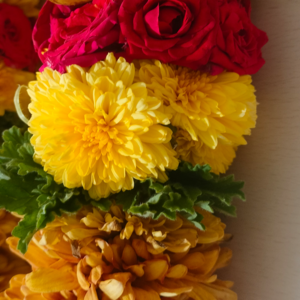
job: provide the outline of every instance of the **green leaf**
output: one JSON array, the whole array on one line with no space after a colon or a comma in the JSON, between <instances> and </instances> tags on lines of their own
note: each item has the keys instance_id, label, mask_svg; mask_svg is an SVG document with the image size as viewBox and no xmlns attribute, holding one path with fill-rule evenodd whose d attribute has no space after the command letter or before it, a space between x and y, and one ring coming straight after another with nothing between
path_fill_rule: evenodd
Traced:
<instances>
[{"instance_id":1,"label":"green leaf","mask_svg":"<svg viewBox=\"0 0 300 300\"><path fill-rule=\"evenodd\" d=\"M105 212L108 212L109 211L112 204L112 202L111 201L107 199L104 199L100 201L92 201L91 204L96 207L100 209Z\"/></svg>"},{"instance_id":2,"label":"green leaf","mask_svg":"<svg viewBox=\"0 0 300 300\"><path fill-rule=\"evenodd\" d=\"M236 211L232 203L235 196L243 200L245 199L244 194L241 190L243 186L243 182L235 182L233 176L221 177L211 173L211 168L207 165L201 166L197 164L194 168L190 163L182 162L177 170L168 172L169 180L165 183L160 183L156 182L152 179L148 179L143 182L136 181L134 189L130 191L121 192L111 198L116 199L116 203L123 206L123 210L144 217L150 217L157 220L162 215L172 220L176 219L176 213L180 214L189 220L202 231L205 227L201 223L203 216L195 211L195 205L211 213L216 211L235 216Z\"/></svg>"},{"instance_id":3,"label":"green leaf","mask_svg":"<svg viewBox=\"0 0 300 300\"><path fill-rule=\"evenodd\" d=\"M23 135L20 129L13 127L3 133L3 138L4 142L0 150L0 208L4 208L9 211L24 215L24 218L13 231L13 235L20 238L18 249L24 253L27 249L28 244L36 231L45 227L49 222L53 221L56 215L61 215L62 211L71 213L75 212L87 203L82 189L67 189L62 184L58 184L54 181L53 177L44 171L42 166L36 163L33 159L34 150L30 143L31 135L26 131Z\"/></svg>"},{"instance_id":4,"label":"green leaf","mask_svg":"<svg viewBox=\"0 0 300 300\"><path fill-rule=\"evenodd\" d=\"M31 239L36 231L36 220L38 212L34 211L31 213L26 214L23 220L19 222L18 226L14 228L13 232L12 230L12 235L16 237L20 238L20 240L18 244L18 249L23 253L27 252L28 245Z\"/></svg>"},{"instance_id":5,"label":"green leaf","mask_svg":"<svg viewBox=\"0 0 300 300\"><path fill-rule=\"evenodd\" d=\"M10 128L14 125L16 125L24 129L28 128L27 127L27 125L21 121L17 114L14 112L12 112L6 111L4 115L2 116L0 116L0 133ZM0 145L1 145L3 141L2 136L2 134L1 133L0 140Z\"/></svg>"}]
</instances>

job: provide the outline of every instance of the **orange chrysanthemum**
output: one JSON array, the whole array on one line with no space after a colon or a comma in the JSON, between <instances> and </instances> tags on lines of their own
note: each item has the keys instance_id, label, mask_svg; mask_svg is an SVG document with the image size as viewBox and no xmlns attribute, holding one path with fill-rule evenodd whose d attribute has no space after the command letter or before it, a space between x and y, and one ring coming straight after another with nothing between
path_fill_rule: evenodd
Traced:
<instances>
[{"instance_id":1,"label":"orange chrysanthemum","mask_svg":"<svg viewBox=\"0 0 300 300\"><path fill-rule=\"evenodd\" d=\"M19 85L27 85L29 81L34 80L35 76L33 73L27 72L20 70L15 69L5 66L4 63L0 61L0 116L4 115L6 110L11 111L15 111L14 98L15 92Z\"/></svg>"},{"instance_id":2,"label":"orange chrysanthemum","mask_svg":"<svg viewBox=\"0 0 300 300\"><path fill-rule=\"evenodd\" d=\"M44 229L38 232L31 243L25 257L32 266L34 271L26 276L19 275L12 279L10 288L5 291L0 299L58 299L111 300L172 299L217 300L221 299L236 300L236 294L229 289L232 283L219 281L214 273L217 269L226 266L231 257L231 251L226 248L221 248L219 244L224 240L224 231L225 225L216 217L206 212L200 211L204 216L203 222L206 227L205 231L198 230L194 225L178 216L175 222L162 217L158 220L153 220L149 218L141 218L123 213L119 206L112 206L109 212L105 213L95 208L85 208L75 215L58 218ZM16 249L17 238L10 238L9 243L12 249Z\"/></svg>"},{"instance_id":3,"label":"orange chrysanthemum","mask_svg":"<svg viewBox=\"0 0 300 300\"><path fill-rule=\"evenodd\" d=\"M15 255L10 251L5 241L10 234L13 228L17 225L18 219L2 209L0 209L0 292L7 288L10 280L14 275L21 273L26 273L30 271L30 267L26 262Z\"/></svg>"}]
</instances>

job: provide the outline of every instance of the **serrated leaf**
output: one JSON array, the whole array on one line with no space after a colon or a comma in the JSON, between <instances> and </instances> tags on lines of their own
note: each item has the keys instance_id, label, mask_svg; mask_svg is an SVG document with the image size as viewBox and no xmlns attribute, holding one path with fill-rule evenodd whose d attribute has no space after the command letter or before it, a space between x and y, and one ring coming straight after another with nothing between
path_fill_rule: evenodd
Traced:
<instances>
[{"instance_id":1,"label":"serrated leaf","mask_svg":"<svg viewBox=\"0 0 300 300\"><path fill-rule=\"evenodd\" d=\"M19 238L18 249L22 252L20 253L24 253L27 251L28 245L31 239L35 233L36 231L36 220L38 212L37 210L33 211L33 212L26 214L22 221L19 222L18 226L13 229L12 234L14 236Z\"/></svg>"},{"instance_id":2,"label":"serrated leaf","mask_svg":"<svg viewBox=\"0 0 300 300\"><path fill-rule=\"evenodd\" d=\"M211 203L208 201L199 201L198 203L197 201L197 206L198 206L204 210L205 210L211 213L214 213L214 211L211 206Z\"/></svg>"},{"instance_id":3,"label":"serrated leaf","mask_svg":"<svg viewBox=\"0 0 300 300\"><path fill-rule=\"evenodd\" d=\"M9 180L10 178L9 172L7 172L4 168L0 166L0 179L5 180Z\"/></svg>"},{"instance_id":4,"label":"serrated leaf","mask_svg":"<svg viewBox=\"0 0 300 300\"><path fill-rule=\"evenodd\" d=\"M137 215L156 219L163 215L172 220L176 219L176 213L183 215L197 226L198 228L203 229L204 227L201 223L202 218L201 214L197 213L194 208L196 205L209 212L213 213L214 209L229 214L234 215L235 209L231 204L233 197L237 196L243 200L245 196L241 190L243 186L243 182L235 182L233 176L222 177L215 175L210 172L211 168L207 165L201 166L198 165L194 167L190 163L182 162L177 170L168 172L169 180L165 183L157 183L152 179L148 179L143 182L135 182L134 190L122 192L115 196L116 203L122 205L124 210Z\"/></svg>"},{"instance_id":5,"label":"serrated leaf","mask_svg":"<svg viewBox=\"0 0 300 300\"><path fill-rule=\"evenodd\" d=\"M189 213L189 214L193 214L194 212L194 207L193 209L194 203L191 199L180 194L175 192L171 192L170 194L169 192L169 199L164 202L163 207L171 211L172 212L179 212L183 211Z\"/></svg>"},{"instance_id":6,"label":"serrated leaf","mask_svg":"<svg viewBox=\"0 0 300 300\"><path fill-rule=\"evenodd\" d=\"M237 216L236 211L236 207L231 205L227 205L218 200L214 200L216 201L212 204L212 206L215 212L216 211L232 217L236 217Z\"/></svg>"},{"instance_id":7,"label":"serrated leaf","mask_svg":"<svg viewBox=\"0 0 300 300\"><path fill-rule=\"evenodd\" d=\"M56 215L61 215L61 212L76 212L80 207L86 203L84 195L77 189L67 189L62 184L58 184L54 181L52 176L46 173L41 165L37 164L33 159L34 151L30 143L30 139L31 135L26 131L23 136L20 129L13 127L3 133L4 142L0 150L1 163L0 170L0 201L0 208L4 208L9 211L24 215L24 218L13 231L13 235L20 238L18 249L24 253L30 240L35 232L40 229L45 227L49 222L53 221Z\"/></svg>"}]
</instances>

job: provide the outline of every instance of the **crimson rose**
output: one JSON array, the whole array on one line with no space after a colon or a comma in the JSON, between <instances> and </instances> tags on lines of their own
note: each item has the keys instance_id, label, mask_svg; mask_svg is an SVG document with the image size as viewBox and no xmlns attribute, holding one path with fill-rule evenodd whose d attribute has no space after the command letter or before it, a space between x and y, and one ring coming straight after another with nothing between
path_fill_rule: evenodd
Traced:
<instances>
[{"instance_id":1,"label":"crimson rose","mask_svg":"<svg viewBox=\"0 0 300 300\"><path fill-rule=\"evenodd\" d=\"M120 0L94 0L89 3L83 5L71 6L56 5L48 1L42 8L33 33L34 46L45 67L50 67L57 70L62 73L65 71L65 67L72 64L77 64L83 67L89 67L95 63L105 58L108 52L119 52L122 46L119 43L120 29L118 23L118 9Z\"/></svg>"},{"instance_id":2,"label":"crimson rose","mask_svg":"<svg viewBox=\"0 0 300 300\"><path fill-rule=\"evenodd\" d=\"M172 63L194 69L198 69L207 63L210 57L212 48L216 45L216 39L218 20L218 5L217 0L123 0L119 13L119 19L122 38L127 47L125 57L128 59L137 59L150 58L157 59L165 63Z\"/></svg>"},{"instance_id":3,"label":"crimson rose","mask_svg":"<svg viewBox=\"0 0 300 300\"><path fill-rule=\"evenodd\" d=\"M31 39L32 32L31 23L20 8L6 4L0 2L0 60L3 60L6 65L10 67L22 69L27 67L31 68L35 61L35 55L32 43L32 37Z\"/></svg>"},{"instance_id":4,"label":"crimson rose","mask_svg":"<svg viewBox=\"0 0 300 300\"><path fill-rule=\"evenodd\" d=\"M265 61L262 57L261 48L267 43L268 39L267 34L254 26L250 19L250 0L219 0L220 24L218 34L217 45L214 49L210 61L212 64L212 70L213 74L217 74L221 72L225 69L239 73L240 75L249 74L254 74L264 65Z\"/></svg>"}]
</instances>

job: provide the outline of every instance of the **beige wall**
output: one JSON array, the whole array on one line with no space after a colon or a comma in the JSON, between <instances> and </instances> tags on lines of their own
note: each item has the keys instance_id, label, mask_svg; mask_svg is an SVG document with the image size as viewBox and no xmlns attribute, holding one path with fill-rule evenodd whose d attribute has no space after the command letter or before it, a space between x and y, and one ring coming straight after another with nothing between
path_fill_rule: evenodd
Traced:
<instances>
[{"instance_id":1,"label":"beige wall","mask_svg":"<svg viewBox=\"0 0 300 300\"><path fill-rule=\"evenodd\" d=\"M226 219L228 226L228 231L234 234L232 245L234 252L232 267L222 272L222 278L235 280L235 289L238 293L241 300L300 300L300 294L300 0L252 0L253 4L252 18L255 24L260 28L268 32L270 40L269 44L264 48L264 53L267 63L263 68L254 78L259 103L258 116L258 124L252 135L248 140L248 146L240 148L237 159L230 171L236 174L237 178L246 180L247 203L238 203L238 219Z\"/></svg>"}]
</instances>

